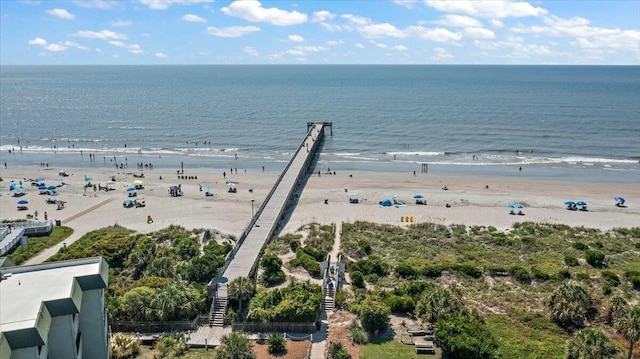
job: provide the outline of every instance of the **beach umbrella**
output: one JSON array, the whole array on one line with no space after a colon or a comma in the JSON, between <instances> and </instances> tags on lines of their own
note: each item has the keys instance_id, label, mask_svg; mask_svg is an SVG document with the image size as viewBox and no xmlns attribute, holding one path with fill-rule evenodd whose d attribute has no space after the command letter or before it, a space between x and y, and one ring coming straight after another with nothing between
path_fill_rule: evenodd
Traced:
<instances>
[{"instance_id":1,"label":"beach umbrella","mask_svg":"<svg viewBox=\"0 0 640 359\"><path fill-rule=\"evenodd\" d=\"M620 196L616 197L615 196L614 200L619 203L623 204L627 201L622 197L618 197Z\"/></svg>"},{"instance_id":2,"label":"beach umbrella","mask_svg":"<svg viewBox=\"0 0 640 359\"><path fill-rule=\"evenodd\" d=\"M17 204L24 205L29 203L29 201L27 200L22 199L22 200L17 201Z\"/></svg>"},{"instance_id":3,"label":"beach umbrella","mask_svg":"<svg viewBox=\"0 0 640 359\"><path fill-rule=\"evenodd\" d=\"M35 179L36 182L40 182L45 181L45 178L43 177L39 177Z\"/></svg>"},{"instance_id":4,"label":"beach umbrella","mask_svg":"<svg viewBox=\"0 0 640 359\"><path fill-rule=\"evenodd\" d=\"M577 201L575 204L579 206L586 206L587 204L586 202L582 201Z\"/></svg>"},{"instance_id":5,"label":"beach umbrella","mask_svg":"<svg viewBox=\"0 0 640 359\"><path fill-rule=\"evenodd\" d=\"M357 195L358 194L354 192L351 192L347 195L350 197L356 197Z\"/></svg>"},{"instance_id":6,"label":"beach umbrella","mask_svg":"<svg viewBox=\"0 0 640 359\"><path fill-rule=\"evenodd\" d=\"M20 185L16 183L11 183L9 189L10 187L10 191L14 191L14 190L18 189L18 188Z\"/></svg>"},{"instance_id":7,"label":"beach umbrella","mask_svg":"<svg viewBox=\"0 0 640 359\"><path fill-rule=\"evenodd\" d=\"M58 192L57 192L53 192L49 195L53 197L60 195L59 194Z\"/></svg>"},{"instance_id":8,"label":"beach umbrella","mask_svg":"<svg viewBox=\"0 0 640 359\"><path fill-rule=\"evenodd\" d=\"M206 186L204 187L205 191L206 191L208 192L212 190L212 186Z\"/></svg>"},{"instance_id":9,"label":"beach umbrella","mask_svg":"<svg viewBox=\"0 0 640 359\"><path fill-rule=\"evenodd\" d=\"M513 204L508 204L507 206L508 208L512 208L512 209L517 207Z\"/></svg>"},{"instance_id":10,"label":"beach umbrella","mask_svg":"<svg viewBox=\"0 0 640 359\"><path fill-rule=\"evenodd\" d=\"M564 204L567 205L572 205L577 204L573 201L569 200L567 201L565 201Z\"/></svg>"},{"instance_id":11,"label":"beach umbrella","mask_svg":"<svg viewBox=\"0 0 640 359\"><path fill-rule=\"evenodd\" d=\"M87 182L89 182L93 180L93 178L85 175L84 181L85 180Z\"/></svg>"},{"instance_id":12,"label":"beach umbrella","mask_svg":"<svg viewBox=\"0 0 640 359\"><path fill-rule=\"evenodd\" d=\"M141 180L136 180L132 182L135 184L140 185L144 184L143 183L143 181Z\"/></svg>"},{"instance_id":13,"label":"beach umbrella","mask_svg":"<svg viewBox=\"0 0 640 359\"><path fill-rule=\"evenodd\" d=\"M514 208L520 209L524 208L524 206L520 204L516 204L515 203Z\"/></svg>"},{"instance_id":14,"label":"beach umbrella","mask_svg":"<svg viewBox=\"0 0 640 359\"><path fill-rule=\"evenodd\" d=\"M391 205L393 204L391 200L387 199L386 199L382 201L381 200L380 205L381 205L385 207L393 206Z\"/></svg>"},{"instance_id":15,"label":"beach umbrella","mask_svg":"<svg viewBox=\"0 0 640 359\"><path fill-rule=\"evenodd\" d=\"M425 197L421 194L416 194L412 197L415 199L421 199Z\"/></svg>"},{"instance_id":16,"label":"beach umbrella","mask_svg":"<svg viewBox=\"0 0 640 359\"><path fill-rule=\"evenodd\" d=\"M51 190L55 190L57 187L53 185L48 186L46 189Z\"/></svg>"},{"instance_id":17,"label":"beach umbrella","mask_svg":"<svg viewBox=\"0 0 640 359\"><path fill-rule=\"evenodd\" d=\"M39 185L38 188L40 190L46 190L47 188L47 186L43 184L41 185Z\"/></svg>"},{"instance_id":18,"label":"beach umbrella","mask_svg":"<svg viewBox=\"0 0 640 359\"><path fill-rule=\"evenodd\" d=\"M226 183L229 187L232 187L236 185L236 183L230 181Z\"/></svg>"},{"instance_id":19,"label":"beach umbrella","mask_svg":"<svg viewBox=\"0 0 640 359\"><path fill-rule=\"evenodd\" d=\"M133 191L137 190L133 187L128 187L130 188L127 188L127 191L131 192L129 191Z\"/></svg>"}]
</instances>

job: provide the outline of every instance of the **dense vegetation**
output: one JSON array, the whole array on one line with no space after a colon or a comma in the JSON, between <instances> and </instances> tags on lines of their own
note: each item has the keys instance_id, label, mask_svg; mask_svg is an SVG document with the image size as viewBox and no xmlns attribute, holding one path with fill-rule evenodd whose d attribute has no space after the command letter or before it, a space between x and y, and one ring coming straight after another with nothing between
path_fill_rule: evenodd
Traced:
<instances>
[{"instance_id":1,"label":"dense vegetation","mask_svg":"<svg viewBox=\"0 0 640 359\"><path fill-rule=\"evenodd\" d=\"M301 282L294 282L285 287L270 290L262 289L258 289L257 294L251 299L248 319L249 321L274 322L312 322L316 320L322 299L322 288L318 285Z\"/></svg>"},{"instance_id":2,"label":"dense vegetation","mask_svg":"<svg viewBox=\"0 0 640 359\"><path fill-rule=\"evenodd\" d=\"M437 323L436 338L448 357L471 357L483 347L481 358L561 358L567 353L567 340L572 338L573 343L592 345L590 340L580 340L576 333L586 325L603 329L615 348L633 351L632 345L639 340L632 329L640 326L631 308L619 313L621 325L617 327L606 320L610 299L619 296L633 304L640 300L640 228L616 229L605 232L588 228L549 224L519 223L505 233L489 227L419 223L404 227L362 222L342 224L342 250L349 262L347 267L356 294L346 302L364 303L366 297L375 295L396 314L413 313L426 322ZM374 287L374 291L362 289L366 284ZM358 314L358 305L348 307ZM602 340L603 345L602 350L612 350Z\"/></svg>"},{"instance_id":3,"label":"dense vegetation","mask_svg":"<svg viewBox=\"0 0 640 359\"><path fill-rule=\"evenodd\" d=\"M214 277L218 268L224 264L224 257L232 248L230 243L218 244L214 239L202 246L201 241L201 231L195 230L191 232L177 226L171 226L166 229L145 235L139 234L119 226L113 226L89 232L77 241L52 257L51 261L97 256L102 256L109 265L110 271L109 286L107 292L107 307L111 321L157 321L190 319L206 310L206 285L210 279Z\"/></svg>"},{"instance_id":4,"label":"dense vegetation","mask_svg":"<svg viewBox=\"0 0 640 359\"><path fill-rule=\"evenodd\" d=\"M35 256L45 249L52 247L68 238L73 232L73 228L62 226L54 226L50 235L49 236L35 237L30 237L28 240L28 245L24 246L19 246L8 256L17 266L25 262L29 259Z\"/></svg>"}]
</instances>

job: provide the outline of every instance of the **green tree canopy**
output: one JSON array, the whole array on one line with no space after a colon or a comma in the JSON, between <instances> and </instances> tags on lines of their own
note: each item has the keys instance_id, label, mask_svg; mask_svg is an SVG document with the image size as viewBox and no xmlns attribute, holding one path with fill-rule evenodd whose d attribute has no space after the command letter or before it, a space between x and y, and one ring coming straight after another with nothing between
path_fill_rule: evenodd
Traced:
<instances>
[{"instance_id":1,"label":"green tree canopy","mask_svg":"<svg viewBox=\"0 0 640 359\"><path fill-rule=\"evenodd\" d=\"M224 336L221 341L221 345L216 350L215 359L255 359L256 355L254 351L252 341L240 333L236 332L233 332Z\"/></svg>"},{"instance_id":2,"label":"green tree canopy","mask_svg":"<svg viewBox=\"0 0 640 359\"><path fill-rule=\"evenodd\" d=\"M435 290L425 291L424 295L418 302L416 306L416 315L425 321L435 324L442 315L459 313L462 309L464 305L460 293L457 289L437 288Z\"/></svg>"},{"instance_id":3,"label":"green tree canopy","mask_svg":"<svg viewBox=\"0 0 640 359\"><path fill-rule=\"evenodd\" d=\"M465 310L455 314L446 314L440 317L434 333L435 338L439 345L450 359L490 359L496 357L497 343L480 316L475 312Z\"/></svg>"},{"instance_id":4,"label":"green tree canopy","mask_svg":"<svg viewBox=\"0 0 640 359\"><path fill-rule=\"evenodd\" d=\"M567 345L565 359L611 359L616 357L619 353L619 349L609 338L605 332L600 329L586 328L574 335L571 339L567 341Z\"/></svg>"},{"instance_id":5,"label":"green tree canopy","mask_svg":"<svg viewBox=\"0 0 640 359\"><path fill-rule=\"evenodd\" d=\"M587 313L593 305L593 300L585 286L576 282L566 282L554 291L547 301L547 307L553 321L564 327L582 327L587 317Z\"/></svg>"}]
</instances>

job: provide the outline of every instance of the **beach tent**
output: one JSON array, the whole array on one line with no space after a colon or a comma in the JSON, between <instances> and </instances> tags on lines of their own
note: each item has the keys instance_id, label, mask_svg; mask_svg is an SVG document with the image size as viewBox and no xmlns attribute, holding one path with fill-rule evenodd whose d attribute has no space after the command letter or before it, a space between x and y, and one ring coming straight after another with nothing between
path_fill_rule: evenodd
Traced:
<instances>
[{"instance_id":1,"label":"beach tent","mask_svg":"<svg viewBox=\"0 0 640 359\"><path fill-rule=\"evenodd\" d=\"M393 203L390 199L386 199L380 202L381 207L382 206L385 207L389 207L393 205Z\"/></svg>"}]
</instances>

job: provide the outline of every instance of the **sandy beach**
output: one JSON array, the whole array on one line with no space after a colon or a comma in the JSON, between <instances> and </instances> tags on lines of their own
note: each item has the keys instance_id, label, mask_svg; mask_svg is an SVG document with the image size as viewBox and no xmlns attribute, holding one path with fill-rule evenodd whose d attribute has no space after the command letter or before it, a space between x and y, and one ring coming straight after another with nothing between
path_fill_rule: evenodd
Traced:
<instances>
[{"instance_id":1,"label":"sandy beach","mask_svg":"<svg viewBox=\"0 0 640 359\"><path fill-rule=\"evenodd\" d=\"M640 226L640 187L636 184L576 182L534 179L525 177L434 176L429 174L395 173L341 173L330 175L317 173L309 177L283 232L291 232L310 222L326 223L349 222L360 220L401 225L408 224L400 220L413 217L414 223L423 222L492 226L503 230L511 227L513 223L526 221L556 223L603 229ZM278 173L268 172L228 174L224 179L222 171L200 170L180 175L198 179L179 179L175 170L145 170L145 178L136 178L142 171L95 169L64 168L68 176L59 181L58 168L24 167L8 167L1 171L0 220L24 219L38 211L38 219L56 220L74 229L74 234L66 241L68 245L89 231L116 224L144 233L161 229L171 225L179 225L189 229L199 228L212 229L237 236L241 234L277 179ZM65 184L54 199L65 202L65 208L58 210L56 205L47 203L48 195L43 195L31 181L43 176L47 185ZM581 200L588 203L588 211L569 211L563 203L567 200ZM16 198L9 189L11 181L24 183L28 189L26 195ZM85 188L85 176L92 177L91 183L102 186L111 183L113 191L103 191ZM138 208L123 208L123 200L136 198L144 201L147 206ZM138 197L130 198L128 189L135 180L142 180L144 189L136 191ZM381 207L379 201L393 199L394 195L405 207ZM522 203L524 215L509 215L509 203ZM179 197L169 197L169 186L180 185L184 195ZM59 249L55 247L28 262L35 263L44 260ZM628 207L615 207L614 196L626 197ZM414 194L422 194L428 205L415 205ZM228 193L227 180L236 182L237 193ZM17 210L17 200L28 200L27 210ZM356 194L360 203L349 203L349 194ZM207 185L214 196L206 197ZM147 223L147 216L151 216L154 223Z\"/></svg>"}]
</instances>

